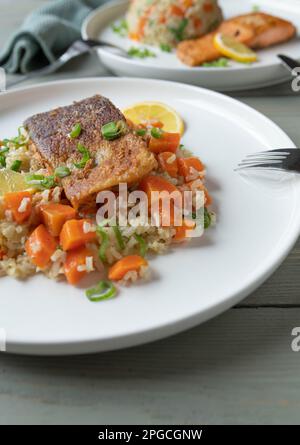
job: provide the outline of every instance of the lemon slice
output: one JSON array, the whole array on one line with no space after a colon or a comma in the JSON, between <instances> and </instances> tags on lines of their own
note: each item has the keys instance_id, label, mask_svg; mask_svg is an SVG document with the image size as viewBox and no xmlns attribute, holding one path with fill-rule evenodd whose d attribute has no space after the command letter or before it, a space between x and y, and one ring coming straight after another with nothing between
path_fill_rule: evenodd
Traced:
<instances>
[{"instance_id":1,"label":"lemon slice","mask_svg":"<svg viewBox=\"0 0 300 445\"><path fill-rule=\"evenodd\" d=\"M24 177L25 176L21 174L8 169L4 169L0 170L0 196L4 195L5 193L22 191L27 190L28 190L28 186L25 181Z\"/></svg>"},{"instance_id":2,"label":"lemon slice","mask_svg":"<svg viewBox=\"0 0 300 445\"><path fill-rule=\"evenodd\" d=\"M161 122L163 125L163 130L167 132L183 134L184 130L184 123L182 119L176 111L172 108L165 104L158 102L148 101L135 104L123 110L125 117L130 120L136 125L141 124L149 124L157 122Z\"/></svg>"},{"instance_id":3,"label":"lemon slice","mask_svg":"<svg viewBox=\"0 0 300 445\"><path fill-rule=\"evenodd\" d=\"M219 50L221 54L236 61L244 63L249 63L257 61L257 54L248 47L234 38L221 33L217 33L214 37L214 43L215 47Z\"/></svg>"}]
</instances>

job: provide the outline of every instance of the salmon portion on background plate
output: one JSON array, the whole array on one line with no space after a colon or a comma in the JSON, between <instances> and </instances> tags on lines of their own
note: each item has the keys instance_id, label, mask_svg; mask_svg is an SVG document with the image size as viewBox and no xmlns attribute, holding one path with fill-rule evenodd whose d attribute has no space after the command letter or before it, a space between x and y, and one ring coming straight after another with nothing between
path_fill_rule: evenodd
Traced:
<instances>
[{"instance_id":1,"label":"salmon portion on background plate","mask_svg":"<svg viewBox=\"0 0 300 445\"><path fill-rule=\"evenodd\" d=\"M217 59L222 55L214 45L214 37L216 33L222 33L234 37L240 42L248 46L253 49L261 49L290 40L296 35L296 28L291 22L260 12L254 12L227 20L222 23L217 30L198 39L192 40L187 40L180 43L177 48L177 55L182 62L190 66L197 66L206 62L210 62Z\"/></svg>"}]
</instances>

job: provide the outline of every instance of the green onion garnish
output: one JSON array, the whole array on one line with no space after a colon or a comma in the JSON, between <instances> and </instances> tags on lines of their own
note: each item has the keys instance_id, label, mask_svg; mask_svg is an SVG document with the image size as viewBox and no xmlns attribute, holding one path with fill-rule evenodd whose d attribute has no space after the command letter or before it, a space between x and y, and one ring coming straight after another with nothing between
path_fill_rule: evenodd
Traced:
<instances>
[{"instance_id":1,"label":"green onion garnish","mask_svg":"<svg viewBox=\"0 0 300 445\"><path fill-rule=\"evenodd\" d=\"M170 53L172 50L171 46L167 44L162 44L164 43L160 44L160 48L163 52L167 52Z\"/></svg>"},{"instance_id":2,"label":"green onion garnish","mask_svg":"<svg viewBox=\"0 0 300 445\"><path fill-rule=\"evenodd\" d=\"M120 120L120 121L108 123L102 126L101 131L102 134L105 139L110 141L118 138L125 134L127 130L127 126L125 122L125 121Z\"/></svg>"},{"instance_id":3,"label":"green onion garnish","mask_svg":"<svg viewBox=\"0 0 300 445\"><path fill-rule=\"evenodd\" d=\"M145 129L138 129L137 131L136 129L136 134L139 136L145 136L147 132L147 130Z\"/></svg>"},{"instance_id":4,"label":"green onion garnish","mask_svg":"<svg viewBox=\"0 0 300 445\"><path fill-rule=\"evenodd\" d=\"M17 160L13 161L13 162L10 168L10 169L16 172L20 172L19 171L21 167L22 161L20 160Z\"/></svg>"},{"instance_id":5,"label":"green onion garnish","mask_svg":"<svg viewBox=\"0 0 300 445\"><path fill-rule=\"evenodd\" d=\"M71 174L71 170L68 167L64 166L60 166L55 169L54 175L59 178L63 178L69 176Z\"/></svg>"},{"instance_id":6,"label":"green onion garnish","mask_svg":"<svg viewBox=\"0 0 300 445\"><path fill-rule=\"evenodd\" d=\"M125 19L124 19L117 23L113 24L112 26L112 30L116 33L123 37L127 36L128 32L128 25Z\"/></svg>"},{"instance_id":7,"label":"green onion garnish","mask_svg":"<svg viewBox=\"0 0 300 445\"><path fill-rule=\"evenodd\" d=\"M116 289L112 282L102 280L104 281L100 281L96 287L86 290L86 295L88 299L92 302L97 302L105 300L112 298L116 295Z\"/></svg>"},{"instance_id":8,"label":"green onion garnish","mask_svg":"<svg viewBox=\"0 0 300 445\"><path fill-rule=\"evenodd\" d=\"M163 134L163 131L161 129L154 127L151 130L151 136L157 139L158 139L162 138Z\"/></svg>"},{"instance_id":9,"label":"green onion garnish","mask_svg":"<svg viewBox=\"0 0 300 445\"><path fill-rule=\"evenodd\" d=\"M175 28L169 27L169 29L173 34L176 40L179 42L183 40L184 40L184 32L188 24L188 20L189 19L185 18L183 19L182 19L178 28Z\"/></svg>"},{"instance_id":10,"label":"green onion garnish","mask_svg":"<svg viewBox=\"0 0 300 445\"><path fill-rule=\"evenodd\" d=\"M210 227L211 223L211 216L209 212L205 206L204 211L204 229L208 229Z\"/></svg>"},{"instance_id":11,"label":"green onion garnish","mask_svg":"<svg viewBox=\"0 0 300 445\"><path fill-rule=\"evenodd\" d=\"M119 226L114 226L113 229L118 245L120 249L120 250L124 250L125 246L124 240L121 232L119 228Z\"/></svg>"},{"instance_id":12,"label":"green onion garnish","mask_svg":"<svg viewBox=\"0 0 300 445\"><path fill-rule=\"evenodd\" d=\"M71 132L69 133L69 137L73 139L78 137L81 134L82 128L80 123L76 123L72 128Z\"/></svg>"},{"instance_id":13,"label":"green onion garnish","mask_svg":"<svg viewBox=\"0 0 300 445\"><path fill-rule=\"evenodd\" d=\"M78 144L77 146L77 150L83 155L81 161L77 163L74 163L74 166L79 169L81 169L85 167L87 163L91 158L91 156L87 148L82 145L83 144Z\"/></svg>"},{"instance_id":14,"label":"green onion garnish","mask_svg":"<svg viewBox=\"0 0 300 445\"><path fill-rule=\"evenodd\" d=\"M0 148L0 154L3 154L8 152L9 151L9 147L5 146L4 146Z\"/></svg>"},{"instance_id":15,"label":"green onion garnish","mask_svg":"<svg viewBox=\"0 0 300 445\"><path fill-rule=\"evenodd\" d=\"M6 157L4 155L0 154L0 166L2 167L6 167Z\"/></svg>"},{"instance_id":16,"label":"green onion garnish","mask_svg":"<svg viewBox=\"0 0 300 445\"><path fill-rule=\"evenodd\" d=\"M148 249L148 246L146 242L142 236L137 234L134 234L135 239L138 241L140 248L140 254L143 258L146 254Z\"/></svg>"},{"instance_id":17,"label":"green onion garnish","mask_svg":"<svg viewBox=\"0 0 300 445\"><path fill-rule=\"evenodd\" d=\"M156 54L148 49L146 48L131 47L127 52L128 55L132 57L139 58L143 59L151 57L156 57Z\"/></svg>"},{"instance_id":18,"label":"green onion garnish","mask_svg":"<svg viewBox=\"0 0 300 445\"><path fill-rule=\"evenodd\" d=\"M109 240L108 235L101 226L98 226L97 228L97 232L101 237L102 240L101 245L99 249L99 257L103 263L107 261L106 252L107 246L108 248Z\"/></svg>"},{"instance_id":19,"label":"green onion garnish","mask_svg":"<svg viewBox=\"0 0 300 445\"><path fill-rule=\"evenodd\" d=\"M50 189L54 187L55 185L55 180L54 176L50 176L46 177L42 175L34 174L27 174L25 177L25 182L30 186L41 189Z\"/></svg>"},{"instance_id":20,"label":"green onion garnish","mask_svg":"<svg viewBox=\"0 0 300 445\"><path fill-rule=\"evenodd\" d=\"M228 67L229 65L229 60L227 58L223 58L223 57L211 62L207 62L202 64L202 67Z\"/></svg>"}]
</instances>

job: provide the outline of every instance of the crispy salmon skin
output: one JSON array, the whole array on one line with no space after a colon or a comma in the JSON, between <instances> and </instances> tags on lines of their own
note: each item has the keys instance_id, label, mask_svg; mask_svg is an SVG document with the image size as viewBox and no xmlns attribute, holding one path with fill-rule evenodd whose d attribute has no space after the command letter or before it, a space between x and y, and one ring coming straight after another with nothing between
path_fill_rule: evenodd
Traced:
<instances>
[{"instance_id":1,"label":"crispy salmon skin","mask_svg":"<svg viewBox=\"0 0 300 445\"><path fill-rule=\"evenodd\" d=\"M215 48L213 41L215 33L220 32L236 38L236 39L254 49L260 49L284 42L294 37L296 33L296 29L291 22L260 12L254 12L248 14L239 16L225 21L221 24L217 30L198 39L192 40L187 40L180 43L177 48L177 55L182 62L190 66L197 66L214 60L221 57L221 53Z\"/></svg>"},{"instance_id":2,"label":"crispy salmon skin","mask_svg":"<svg viewBox=\"0 0 300 445\"><path fill-rule=\"evenodd\" d=\"M137 182L157 166L154 156L149 150L144 140L128 129L124 135L112 141L106 140L102 135L101 130L102 126L110 122L125 121L123 114L106 98L100 95L96 95L68 106L58 108L51 111L35 115L29 118L23 124L29 133L31 142L31 147L46 167L52 171L61 166L66 166L70 168L71 174L62 180L63 185L66 196L76 208L91 202L99 191L106 190L123 182L129 184ZM78 144L82 145L89 151L90 159L83 168L78 168L74 165L82 160L82 155L78 150ZM81 127L81 134L76 138L70 138L69 133L77 122Z\"/></svg>"}]
</instances>

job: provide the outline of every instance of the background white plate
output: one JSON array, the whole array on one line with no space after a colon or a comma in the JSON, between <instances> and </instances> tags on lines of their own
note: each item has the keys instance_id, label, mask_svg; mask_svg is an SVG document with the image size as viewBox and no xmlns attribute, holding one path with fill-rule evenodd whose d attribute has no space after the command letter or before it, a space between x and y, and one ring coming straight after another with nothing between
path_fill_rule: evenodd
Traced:
<instances>
[{"instance_id":1,"label":"background white plate","mask_svg":"<svg viewBox=\"0 0 300 445\"><path fill-rule=\"evenodd\" d=\"M98 49L98 54L102 63L114 73L121 76L134 76L171 80L198 85L217 90L223 91L255 88L280 83L291 77L277 58L277 54L285 54L300 60L300 42L299 37L289 42L259 51L259 62L249 66L232 62L230 68L219 68L189 67L181 63L175 54L165 53L156 48L147 46L157 54L157 58L139 59L128 59L115 54L104 48ZM127 50L133 46L139 46L146 47L114 33L111 28L112 23L123 17L128 7L128 1L116 1L99 8L88 16L82 27L82 38L100 39L114 44ZM292 21L300 32L300 0L295 0L238 0L221 0L220 3L226 19L244 13L251 12L254 4L260 7L260 10Z\"/></svg>"},{"instance_id":2,"label":"background white plate","mask_svg":"<svg viewBox=\"0 0 300 445\"><path fill-rule=\"evenodd\" d=\"M121 108L142 100L160 100L177 109L188 126L182 142L206 163L208 174L208 187L214 199L218 220L217 227L209 230L203 238L188 245L175 248L169 254L150 260L155 279L149 283L122 289L117 299L96 304L88 301L83 290L39 276L22 283L7 277L0 279L0 328L6 329L8 352L47 354L65 354L109 350L155 340L191 327L225 310L240 300L262 283L281 262L298 237L300 226L300 178L292 176L266 182L254 177L243 178L232 170L245 154L266 148L293 147L293 143L274 123L250 108L232 99L208 90L169 82L141 79L102 78L55 82L1 94L0 106L0 138L14 135L17 128L27 116L99 93L105 95Z\"/></svg>"}]
</instances>

